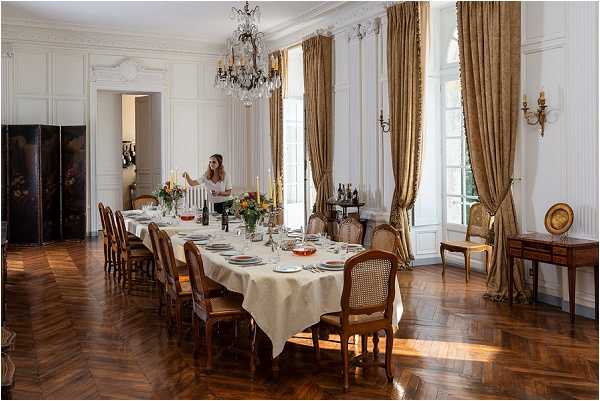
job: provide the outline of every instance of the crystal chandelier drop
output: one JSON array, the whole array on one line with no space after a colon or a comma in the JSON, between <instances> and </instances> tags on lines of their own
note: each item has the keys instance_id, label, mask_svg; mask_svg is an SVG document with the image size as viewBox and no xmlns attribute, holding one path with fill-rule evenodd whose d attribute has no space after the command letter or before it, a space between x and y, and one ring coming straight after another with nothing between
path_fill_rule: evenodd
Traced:
<instances>
[{"instance_id":1,"label":"crystal chandelier drop","mask_svg":"<svg viewBox=\"0 0 600 401\"><path fill-rule=\"evenodd\" d=\"M215 87L224 89L228 95L235 96L247 106L252 106L252 100L270 96L272 91L282 86L277 59L269 60L264 47L263 38L263 33L258 30L258 25L260 18L260 10L257 5L251 11L247 0L243 9L232 8L231 19L237 19L238 25L231 38L227 40L227 48L223 58L219 58L217 72L215 78Z\"/></svg>"}]
</instances>

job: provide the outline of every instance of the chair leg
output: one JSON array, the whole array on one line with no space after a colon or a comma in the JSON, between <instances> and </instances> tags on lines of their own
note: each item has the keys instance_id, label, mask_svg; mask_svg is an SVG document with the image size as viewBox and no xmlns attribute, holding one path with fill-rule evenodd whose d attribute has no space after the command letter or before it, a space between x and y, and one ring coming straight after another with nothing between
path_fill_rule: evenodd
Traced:
<instances>
[{"instance_id":1,"label":"chair leg","mask_svg":"<svg viewBox=\"0 0 600 401\"><path fill-rule=\"evenodd\" d=\"M485 268L486 274L488 273L489 269L489 265L491 258L491 249L490 251L489 249L485 251L486 256L485 257Z\"/></svg>"},{"instance_id":2,"label":"chair leg","mask_svg":"<svg viewBox=\"0 0 600 401\"><path fill-rule=\"evenodd\" d=\"M348 390L349 386L349 366L348 343L348 338L346 334L341 334L340 337L341 350L343 365L344 391Z\"/></svg>"},{"instance_id":3,"label":"chair leg","mask_svg":"<svg viewBox=\"0 0 600 401\"><path fill-rule=\"evenodd\" d=\"M108 250L106 242L105 241L103 245L104 257L104 271L106 272L108 268L109 264Z\"/></svg>"},{"instance_id":4,"label":"chair leg","mask_svg":"<svg viewBox=\"0 0 600 401\"><path fill-rule=\"evenodd\" d=\"M379 342L379 335L378 331L375 331L373 334L373 355L374 361L377 361L379 356L379 350L378 346Z\"/></svg>"},{"instance_id":5,"label":"chair leg","mask_svg":"<svg viewBox=\"0 0 600 401\"><path fill-rule=\"evenodd\" d=\"M315 359L317 363L318 365L320 361L320 354L319 333L319 326L320 325L316 324L311 327L312 335L313 346Z\"/></svg>"},{"instance_id":6,"label":"chair leg","mask_svg":"<svg viewBox=\"0 0 600 401\"><path fill-rule=\"evenodd\" d=\"M361 335L361 350L363 357L364 358L366 359L368 351L367 346L367 340L368 336L366 335Z\"/></svg>"},{"instance_id":7,"label":"chair leg","mask_svg":"<svg viewBox=\"0 0 600 401\"><path fill-rule=\"evenodd\" d=\"M197 315L193 312L192 313L192 321L193 343L193 358L197 357L197 355L199 347L199 324Z\"/></svg>"},{"instance_id":8,"label":"chair leg","mask_svg":"<svg viewBox=\"0 0 600 401\"><path fill-rule=\"evenodd\" d=\"M158 310L158 315L161 316L162 312L162 308L164 304L164 288L162 284L163 283L158 282L159 303Z\"/></svg>"},{"instance_id":9,"label":"chair leg","mask_svg":"<svg viewBox=\"0 0 600 401\"><path fill-rule=\"evenodd\" d=\"M446 264L445 257L445 251L444 247L440 246L440 252L442 264L442 277L445 277Z\"/></svg>"},{"instance_id":10,"label":"chair leg","mask_svg":"<svg viewBox=\"0 0 600 401\"><path fill-rule=\"evenodd\" d=\"M127 285L127 290L129 294L131 293L132 285L132 277L133 263L128 259L126 264L126 268L127 280L126 279Z\"/></svg>"},{"instance_id":11,"label":"chair leg","mask_svg":"<svg viewBox=\"0 0 600 401\"><path fill-rule=\"evenodd\" d=\"M393 375L391 363L391 359L393 351L393 329L390 327L386 329L386 340L385 363L385 367L387 379L391 382L393 379Z\"/></svg>"},{"instance_id":12,"label":"chair leg","mask_svg":"<svg viewBox=\"0 0 600 401\"><path fill-rule=\"evenodd\" d=\"M256 324L255 322L251 317L249 322L250 336L250 366L251 374L254 375L256 368L255 353L256 355Z\"/></svg>"},{"instance_id":13,"label":"chair leg","mask_svg":"<svg viewBox=\"0 0 600 401\"><path fill-rule=\"evenodd\" d=\"M213 328L214 322L210 319L205 322L205 329L206 343L207 353L206 370L210 372L212 369L212 342Z\"/></svg>"},{"instance_id":14,"label":"chair leg","mask_svg":"<svg viewBox=\"0 0 600 401\"><path fill-rule=\"evenodd\" d=\"M178 346L180 346L182 337L182 309L183 305L179 298L176 299L175 310L176 316L177 334L177 338Z\"/></svg>"},{"instance_id":15,"label":"chair leg","mask_svg":"<svg viewBox=\"0 0 600 401\"><path fill-rule=\"evenodd\" d=\"M466 272L465 277L466 283L470 282L469 281L470 271L470 262L471 262L470 258L470 254L467 250L465 253L464 251L465 267Z\"/></svg>"}]
</instances>

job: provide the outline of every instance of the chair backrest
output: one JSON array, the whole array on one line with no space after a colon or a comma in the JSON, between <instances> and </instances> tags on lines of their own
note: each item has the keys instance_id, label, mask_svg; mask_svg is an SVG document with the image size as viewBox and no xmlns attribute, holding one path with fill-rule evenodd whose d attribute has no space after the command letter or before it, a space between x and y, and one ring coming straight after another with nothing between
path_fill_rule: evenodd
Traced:
<instances>
[{"instance_id":1,"label":"chair backrest","mask_svg":"<svg viewBox=\"0 0 600 401\"><path fill-rule=\"evenodd\" d=\"M179 276L174 255L172 243L168 234L164 230L160 230L158 238L158 243L160 251L159 254L160 262L164 270L166 280L165 284L168 290L172 291L178 295L181 291L181 286L179 280Z\"/></svg>"},{"instance_id":2,"label":"chair backrest","mask_svg":"<svg viewBox=\"0 0 600 401\"><path fill-rule=\"evenodd\" d=\"M106 233L111 246L118 246L117 238L116 233L116 225L114 217L112 210L108 205L104 209L104 221L106 225Z\"/></svg>"},{"instance_id":3,"label":"chair backrest","mask_svg":"<svg viewBox=\"0 0 600 401\"><path fill-rule=\"evenodd\" d=\"M469 221L466 233L466 240L470 241L472 237L478 237L482 238L487 242L492 241L491 234L492 218L481 203L475 203L471 205L469 216Z\"/></svg>"},{"instance_id":4,"label":"chair backrest","mask_svg":"<svg viewBox=\"0 0 600 401\"><path fill-rule=\"evenodd\" d=\"M154 263L156 275L160 282L164 283L166 279L164 270L160 261L159 236L160 230L157 224L153 222L148 225L148 230L151 243L152 251L154 259Z\"/></svg>"},{"instance_id":5,"label":"chair backrest","mask_svg":"<svg viewBox=\"0 0 600 401\"><path fill-rule=\"evenodd\" d=\"M338 230L338 241L343 242L357 244L361 244L363 235L363 227L360 222L353 218L345 218L340 224Z\"/></svg>"},{"instance_id":6,"label":"chair backrest","mask_svg":"<svg viewBox=\"0 0 600 401\"><path fill-rule=\"evenodd\" d=\"M373 230L373 234L371 242L371 249L381 250L393 253L397 255L401 240L399 230L388 224L380 224Z\"/></svg>"},{"instance_id":7,"label":"chair backrest","mask_svg":"<svg viewBox=\"0 0 600 401\"><path fill-rule=\"evenodd\" d=\"M391 322L393 311L393 303L395 295L395 285L398 262L396 255L385 251L375 250L369 250L356 255L346 261L344 272L344 284L341 301L342 312L341 317L342 325L347 325L351 315L371 314L377 312L383 312L383 317Z\"/></svg>"},{"instance_id":8,"label":"chair backrest","mask_svg":"<svg viewBox=\"0 0 600 401\"><path fill-rule=\"evenodd\" d=\"M186 261L189 271L190 282L192 289L192 295L195 311L198 307L208 313L212 312L212 307L209 295L207 278L204 271L203 263L200 252L195 244L191 241L187 241L184 245L184 250Z\"/></svg>"},{"instance_id":9,"label":"chair backrest","mask_svg":"<svg viewBox=\"0 0 600 401\"><path fill-rule=\"evenodd\" d=\"M158 200L155 196L151 195L142 195L132 199L132 205L134 209L142 209L143 206L148 205L153 206L157 206L158 204Z\"/></svg>"},{"instance_id":10,"label":"chair backrest","mask_svg":"<svg viewBox=\"0 0 600 401\"><path fill-rule=\"evenodd\" d=\"M125 224L123 214L119 211L115 211L116 232L116 236L120 246L121 252L128 252L129 248L128 233Z\"/></svg>"},{"instance_id":11,"label":"chair backrest","mask_svg":"<svg viewBox=\"0 0 600 401\"><path fill-rule=\"evenodd\" d=\"M103 235L106 236L106 232L105 215L105 208L102 202L99 202L98 205L98 209L100 217L100 219Z\"/></svg>"},{"instance_id":12,"label":"chair backrest","mask_svg":"<svg viewBox=\"0 0 600 401\"><path fill-rule=\"evenodd\" d=\"M318 234L326 232L327 228L327 219L322 215L317 213L313 213L309 218L306 231L307 234Z\"/></svg>"}]
</instances>

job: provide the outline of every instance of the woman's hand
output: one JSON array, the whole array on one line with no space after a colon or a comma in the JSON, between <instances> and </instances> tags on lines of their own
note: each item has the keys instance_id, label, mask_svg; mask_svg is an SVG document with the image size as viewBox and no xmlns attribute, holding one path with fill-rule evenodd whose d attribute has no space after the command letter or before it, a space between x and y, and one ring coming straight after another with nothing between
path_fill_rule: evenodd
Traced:
<instances>
[{"instance_id":1,"label":"woman's hand","mask_svg":"<svg viewBox=\"0 0 600 401\"><path fill-rule=\"evenodd\" d=\"M213 196L219 196L219 193L215 190L211 190L212 197Z\"/></svg>"}]
</instances>

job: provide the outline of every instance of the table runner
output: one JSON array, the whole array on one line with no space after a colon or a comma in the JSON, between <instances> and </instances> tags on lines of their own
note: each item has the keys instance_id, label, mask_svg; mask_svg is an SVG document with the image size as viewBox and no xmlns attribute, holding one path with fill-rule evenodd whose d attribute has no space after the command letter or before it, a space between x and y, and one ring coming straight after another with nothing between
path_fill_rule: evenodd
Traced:
<instances>
[{"instance_id":1,"label":"table runner","mask_svg":"<svg viewBox=\"0 0 600 401\"><path fill-rule=\"evenodd\" d=\"M273 357L278 356L282 351L286 341L297 333L319 322L321 314L341 311L340 299L343 287L343 271L331 271L315 273L305 270L294 273L280 273L272 271L275 265L267 262L273 254L270 247L264 246L264 241L252 243L246 253L261 257L269 264L257 266L238 266L230 264L223 256L199 247L206 275L230 290L244 295L243 306L252 316L258 325L269 338L273 346ZM235 234L237 225L232 224L231 232L227 233L221 230L218 222L212 219L208 227L193 223L183 223L160 228L168 233L171 238L176 259L185 262L183 246L186 241L175 234L186 232L199 231L215 235L221 235L239 251L245 240ZM317 246L317 252L310 256L297 256L290 252L282 251L280 264L315 264L326 259L339 259L340 255ZM125 221L128 231L141 238L145 246L151 249L151 245L147 225L126 217ZM403 309L399 287L396 280L393 323L397 325L402 315Z\"/></svg>"}]
</instances>

